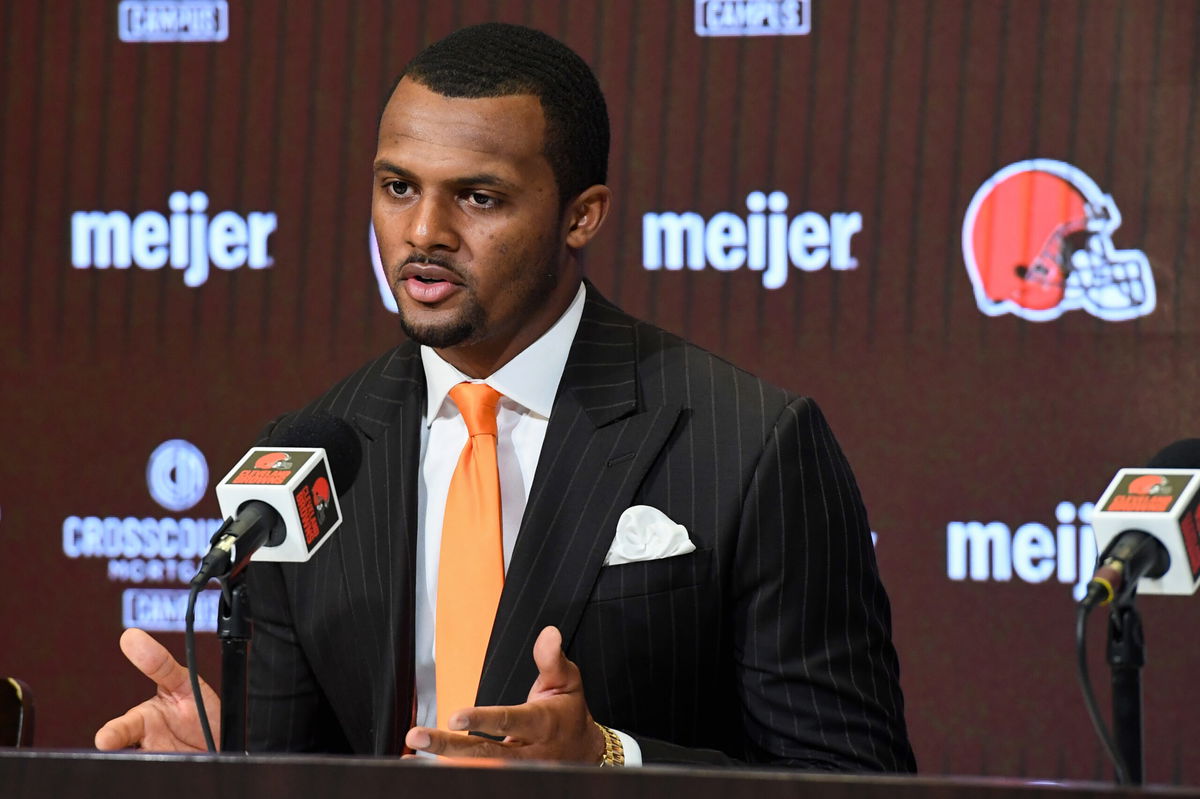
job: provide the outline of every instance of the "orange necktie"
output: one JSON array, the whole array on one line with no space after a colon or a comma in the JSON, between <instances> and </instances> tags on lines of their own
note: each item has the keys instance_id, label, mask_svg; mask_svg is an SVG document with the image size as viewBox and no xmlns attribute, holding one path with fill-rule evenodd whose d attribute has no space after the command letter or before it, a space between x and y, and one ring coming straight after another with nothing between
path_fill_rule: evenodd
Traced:
<instances>
[{"instance_id":1,"label":"orange necktie","mask_svg":"<svg viewBox=\"0 0 1200 799\"><path fill-rule=\"evenodd\" d=\"M454 711L474 706L486 650L504 582L501 506L496 444L497 428L496 415L500 394L484 383L459 383L449 393L462 414L469 436L451 479L444 518L438 573L435 652L437 728L448 729L447 719Z\"/></svg>"}]
</instances>

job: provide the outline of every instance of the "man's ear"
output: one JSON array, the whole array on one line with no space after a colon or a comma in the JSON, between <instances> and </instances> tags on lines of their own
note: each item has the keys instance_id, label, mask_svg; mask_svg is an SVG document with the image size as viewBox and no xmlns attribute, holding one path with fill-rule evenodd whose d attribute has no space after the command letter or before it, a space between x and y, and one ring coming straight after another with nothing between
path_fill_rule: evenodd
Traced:
<instances>
[{"instance_id":1,"label":"man's ear","mask_svg":"<svg viewBox=\"0 0 1200 799\"><path fill-rule=\"evenodd\" d=\"M608 214L611 206L611 190L605 185L593 185L582 192L569 203L564 219L566 226L566 242L569 247L577 249L584 247L597 233Z\"/></svg>"}]
</instances>

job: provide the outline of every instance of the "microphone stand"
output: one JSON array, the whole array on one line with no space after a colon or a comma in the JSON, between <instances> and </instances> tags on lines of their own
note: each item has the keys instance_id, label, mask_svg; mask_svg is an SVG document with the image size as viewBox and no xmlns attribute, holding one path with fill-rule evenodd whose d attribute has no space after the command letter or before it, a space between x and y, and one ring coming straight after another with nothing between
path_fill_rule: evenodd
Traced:
<instances>
[{"instance_id":1,"label":"microphone stand","mask_svg":"<svg viewBox=\"0 0 1200 799\"><path fill-rule=\"evenodd\" d=\"M1110 614L1108 629L1107 659L1111 672L1113 722L1116 748L1124 762L1130 784L1142 786L1144 769L1143 752L1143 720L1141 670L1145 662L1145 650L1142 624L1134 603L1136 594L1131 592L1128 597L1115 602Z\"/></svg>"},{"instance_id":2,"label":"microphone stand","mask_svg":"<svg viewBox=\"0 0 1200 799\"><path fill-rule=\"evenodd\" d=\"M253 625L250 609L249 593L245 581L245 569L239 569L221 580L221 599L218 613L217 630L221 645L221 752L245 754L246 750L246 721L248 666L248 654Z\"/></svg>"}]
</instances>

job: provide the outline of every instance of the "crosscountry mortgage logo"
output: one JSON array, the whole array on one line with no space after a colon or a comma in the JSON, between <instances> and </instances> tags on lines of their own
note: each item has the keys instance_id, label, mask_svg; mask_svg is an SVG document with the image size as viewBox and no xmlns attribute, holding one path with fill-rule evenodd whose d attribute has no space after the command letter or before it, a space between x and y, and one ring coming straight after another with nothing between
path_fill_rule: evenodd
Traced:
<instances>
[{"instance_id":1,"label":"crosscountry mortgage logo","mask_svg":"<svg viewBox=\"0 0 1200 799\"><path fill-rule=\"evenodd\" d=\"M1080 309L1107 321L1123 321L1151 314L1156 306L1155 284L1148 260L1143 250L1116 250L1111 234L1121 225L1121 215L1114 201L1086 173L1071 164L1049 159L1033 159L1010 164L988 179L974 195L964 219L962 243L965 262L979 309L990 317L1010 313L1030 321L1052 321L1066 311Z\"/></svg>"},{"instance_id":2,"label":"crosscountry mortgage logo","mask_svg":"<svg viewBox=\"0 0 1200 799\"><path fill-rule=\"evenodd\" d=\"M695 33L699 36L755 36L778 35L807 35L811 30L811 0L695 0Z\"/></svg>"},{"instance_id":3,"label":"crosscountry mortgage logo","mask_svg":"<svg viewBox=\"0 0 1200 799\"><path fill-rule=\"evenodd\" d=\"M229 37L229 10L227 0L124 0L118 6L118 31L121 41L133 43L188 42L222 42Z\"/></svg>"},{"instance_id":4,"label":"crosscountry mortgage logo","mask_svg":"<svg viewBox=\"0 0 1200 799\"><path fill-rule=\"evenodd\" d=\"M122 627L127 628L134 627L151 632L183 632L186 628L186 611L189 593L188 589L128 588L122 592ZM220 590L206 590L199 593L195 606L194 630L198 632L215 632L220 598Z\"/></svg>"},{"instance_id":5,"label":"crosscountry mortgage logo","mask_svg":"<svg viewBox=\"0 0 1200 799\"><path fill-rule=\"evenodd\" d=\"M190 442L180 439L173 439L160 444L152 453L147 464L146 475L149 493L154 500L168 510L179 512L192 508L202 499L207 489L209 476L206 460L202 452Z\"/></svg>"}]
</instances>

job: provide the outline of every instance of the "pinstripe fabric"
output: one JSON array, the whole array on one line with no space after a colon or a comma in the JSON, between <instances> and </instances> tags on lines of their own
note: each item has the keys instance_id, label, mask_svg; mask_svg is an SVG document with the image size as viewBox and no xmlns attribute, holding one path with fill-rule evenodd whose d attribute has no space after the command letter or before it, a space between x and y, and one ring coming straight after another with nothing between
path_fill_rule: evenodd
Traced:
<instances>
[{"instance_id":1,"label":"pinstripe fabric","mask_svg":"<svg viewBox=\"0 0 1200 799\"><path fill-rule=\"evenodd\" d=\"M530 654L538 630L551 623L562 629L568 654L582 669L589 705L597 720L637 736L647 762L745 762L844 770L912 770L915 766L905 729L888 602L877 574L866 516L849 467L815 403L775 388L651 325L632 320L589 288L587 306L563 376L488 649L478 704L522 703L537 673ZM251 743L254 748L399 753L412 706L412 622L416 479L423 376L417 348L407 343L339 384L313 405L354 421L364 440L364 468L343 502L347 523L309 564L257 564L251 569L256 628L251 685ZM652 504L686 527L698 551L666 560L602 567L620 513L632 504Z\"/></svg>"}]
</instances>

